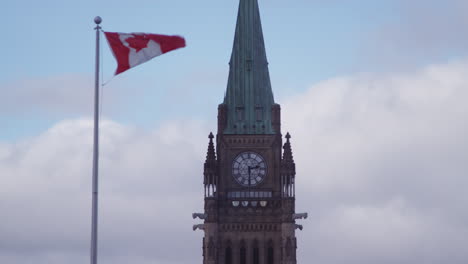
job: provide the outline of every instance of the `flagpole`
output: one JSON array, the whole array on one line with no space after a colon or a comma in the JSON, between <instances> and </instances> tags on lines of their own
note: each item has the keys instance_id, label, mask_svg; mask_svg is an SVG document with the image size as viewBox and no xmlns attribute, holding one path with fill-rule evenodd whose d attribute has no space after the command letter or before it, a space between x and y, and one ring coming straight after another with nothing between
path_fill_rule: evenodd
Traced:
<instances>
[{"instance_id":1,"label":"flagpole","mask_svg":"<svg viewBox=\"0 0 468 264\"><path fill-rule=\"evenodd\" d=\"M98 220L98 171L99 149L99 62L100 64L99 58L100 48L99 50L100 31L101 27L99 26L102 20L98 15L94 20L96 27L95 26L96 34L96 48L95 69L95 73L94 118L94 129L93 152L93 158L92 181L92 226L91 239L90 262L92 264L97 264L97 254Z\"/></svg>"}]
</instances>

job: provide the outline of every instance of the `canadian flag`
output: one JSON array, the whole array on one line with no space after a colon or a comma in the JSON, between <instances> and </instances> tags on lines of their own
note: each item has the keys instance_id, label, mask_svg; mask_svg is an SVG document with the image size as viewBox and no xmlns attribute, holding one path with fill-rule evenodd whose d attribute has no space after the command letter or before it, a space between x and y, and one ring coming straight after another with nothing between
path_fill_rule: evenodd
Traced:
<instances>
[{"instance_id":1,"label":"canadian flag","mask_svg":"<svg viewBox=\"0 0 468 264\"><path fill-rule=\"evenodd\" d=\"M114 56L116 58L118 66L115 75L119 74L129 69L145 62L155 57L179 48L186 47L185 39L179 36L171 36L154 34L140 33L128 33L104 32Z\"/></svg>"}]
</instances>

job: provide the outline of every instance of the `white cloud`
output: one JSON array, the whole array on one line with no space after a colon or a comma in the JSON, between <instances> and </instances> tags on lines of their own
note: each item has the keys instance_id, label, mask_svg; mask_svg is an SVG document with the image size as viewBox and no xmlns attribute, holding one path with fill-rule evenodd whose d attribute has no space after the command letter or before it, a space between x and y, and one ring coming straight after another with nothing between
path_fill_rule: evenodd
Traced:
<instances>
[{"instance_id":1,"label":"white cloud","mask_svg":"<svg viewBox=\"0 0 468 264\"><path fill-rule=\"evenodd\" d=\"M433 65L412 73L368 74L334 79L315 85L306 93L290 99L284 106L283 127L292 131L294 152L298 169L298 208L312 213L302 237L302 256L305 261L316 260L320 263L388 263L465 263L468 259L466 248L468 241L468 214L464 208L468 201L464 190L468 185L465 175L468 170L468 105L465 101L468 96L468 62L463 61L442 65Z\"/></svg>"},{"instance_id":2,"label":"white cloud","mask_svg":"<svg viewBox=\"0 0 468 264\"><path fill-rule=\"evenodd\" d=\"M101 128L100 227L101 254L103 260L126 264L125 259L139 259L141 263L183 263L200 256L198 252L201 234L191 232L191 212L202 210L202 164L208 138L204 124L196 121L170 123L153 132L146 132L123 126L111 121L104 121ZM70 120L59 123L41 135L26 142L1 146L0 172L2 183L0 194L0 210L6 212L0 225L0 263L30 263L29 256L37 263L82 263L87 261L89 243L91 192L92 124L91 120ZM175 256L167 250L168 247L185 249L188 253ZM181 240L169 238L175 233Z\"/></svg>"},{"instance_id":3,"label":"white cloud","mask_svg":"<svg viewBox=\"0 0 468 264\"><path fill-rule=\"evenodd\" d=\"M442 263L461 264L467 262L468 227L467 198L464 194L468 181L465 176L468 166L468 122L468 104L464 101L468 94L468 62L462 61L443 65L434 65L415 72L380 75L368 74L333 79L313 86L305 93L289 99L283 104L283 129L291 131L293 148L298 170L297 210L311 213L303 232L298 233L299 263ZM103 121L101 135L100 260L111 263L201 263L201 232L192 232L190 213L202 210L202 169L207 143L207 133L215 127L199 121L173 121L151 131L125 126L112 121ZM4 212L0 227L0 262L17 264L36 263L82 263L88 261L90 223L91 137L91 120L67 120L59 123L42 134L26 141L0 144L0 210Z\"/></svg>"}]
</instances>

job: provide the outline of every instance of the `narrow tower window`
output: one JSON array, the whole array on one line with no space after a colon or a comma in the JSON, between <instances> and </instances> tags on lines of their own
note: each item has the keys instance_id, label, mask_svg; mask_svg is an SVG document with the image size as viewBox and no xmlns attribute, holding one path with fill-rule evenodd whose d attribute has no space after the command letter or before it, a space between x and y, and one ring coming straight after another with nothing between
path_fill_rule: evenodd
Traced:
<instances>
[{"instance_id":1,"label":"narrow tower window","mask_svg":"<svg viewBox=\"0 0 468 264\"><path fill-rule=\"evenodd\" d=\"M263 119L263 107L256 107L255 110L256 116L256 120L258 121L262 121Z\"/></svg>"},{"instance_id":2,"label":"narrow tower window","mask_svg":"<svg viewBox=\"0 0 468 264\"><path fill-rule=\"evenodd\" d=\"M236 107L236 115L237 121L243 121L244 119L244 107Z\"/></svg>"},{"instance_id":3,"label":"narrow tower window","mask_svg":"<svg viewBox=\"0 0 468 264\"><path fill-rule=\"evenodd\" d=\"M208 250L208 254L210 259L213 259L214 255L214 246L215 248L214 243L212 237L210 237L209 241Z\"/></svg>"},{"instance_id":4,"label":"narrow tower window","mask_svg":"<svg viewBox=\"0 0 468 264\"><path fill-rule=\"evenodd\" d=\"M267 264L274 264L274 251L272 247L269 247L268 249Z\"/></svg>"},{"instance_id":5,"label":"narrow tower window","mask_svg":"<svg viewBox=\"0 0 468 264\"><path fill-rule=\"evenodd\" d=\"M287 238L286 247L286 256L289 258L291 256L292 248L291 239L289 238Z\"/></svg>"},{"instance_id":6,"label":"narrow tower window","mask_svg":"<svg viewBox=\"0 0 468 264\"><path fill-rule=\"evenodd\" d=\"M259 251L258 244L256 243L254 243L253 252L253 264L259 264Z\"/></svg>"},{"instance_id":7,"label":"narrow tower window","mask_svg":"<svg viewBox=\"0 0 468 264\"><path fill-rule=\"evenodd\" d=\"M252 69L252 64L253 60L249 58L249 59L246 60L247 70L247 71L251 71Z\"/></svg>"},{"instance_id":8,"label":"narrow tower window","mask_svg":"<svg viewBox=\"0 0 468 264\"><path fill-rule=\"evenodd\" d=\"M243 242L241 242L240 253L240 264L245 264L247 263L246 250L245 243Z\"/></svg>"},{"instance_id":9,"label":"narrow tower window","mask_svg":"<svg viewBox=\"0 0 468 264\"><path fill-rule=\"evenodd\" d=\"M231 246L228 246L225 251L225 264L232 264L232 250Z\"/></svg>"},{"instance_id":10,"label":"narrow tower window","mask_svg":"<svg viewBox=\"0 0 468 264\"><path fill-rule=\"evenodd\" d=\"M274 255L273 242L270 240L268 244L267 255L267 262L265 263L270 264L274 264Z\"/></svg>"}]
</instances>

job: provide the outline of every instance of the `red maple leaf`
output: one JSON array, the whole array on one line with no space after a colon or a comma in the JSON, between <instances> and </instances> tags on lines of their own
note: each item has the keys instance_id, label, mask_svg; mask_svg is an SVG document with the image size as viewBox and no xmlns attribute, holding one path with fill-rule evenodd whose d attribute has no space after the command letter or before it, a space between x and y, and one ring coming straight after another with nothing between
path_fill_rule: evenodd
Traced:
<instances>
[{"instance_id":1,"label":"red maple leaf","mask_svg":"<svg viewBox=\"0 0 468 264\"><path fill-rule=\"evenodd\" d=\"M133 37L130 37L124 40L129 44L129 45L132 49L133 48L138 52L143 49L146 48L147 48L147 44L149 43L150 39L145 36L147 35L133 35Z\"/></svg>"}]
</instances>

